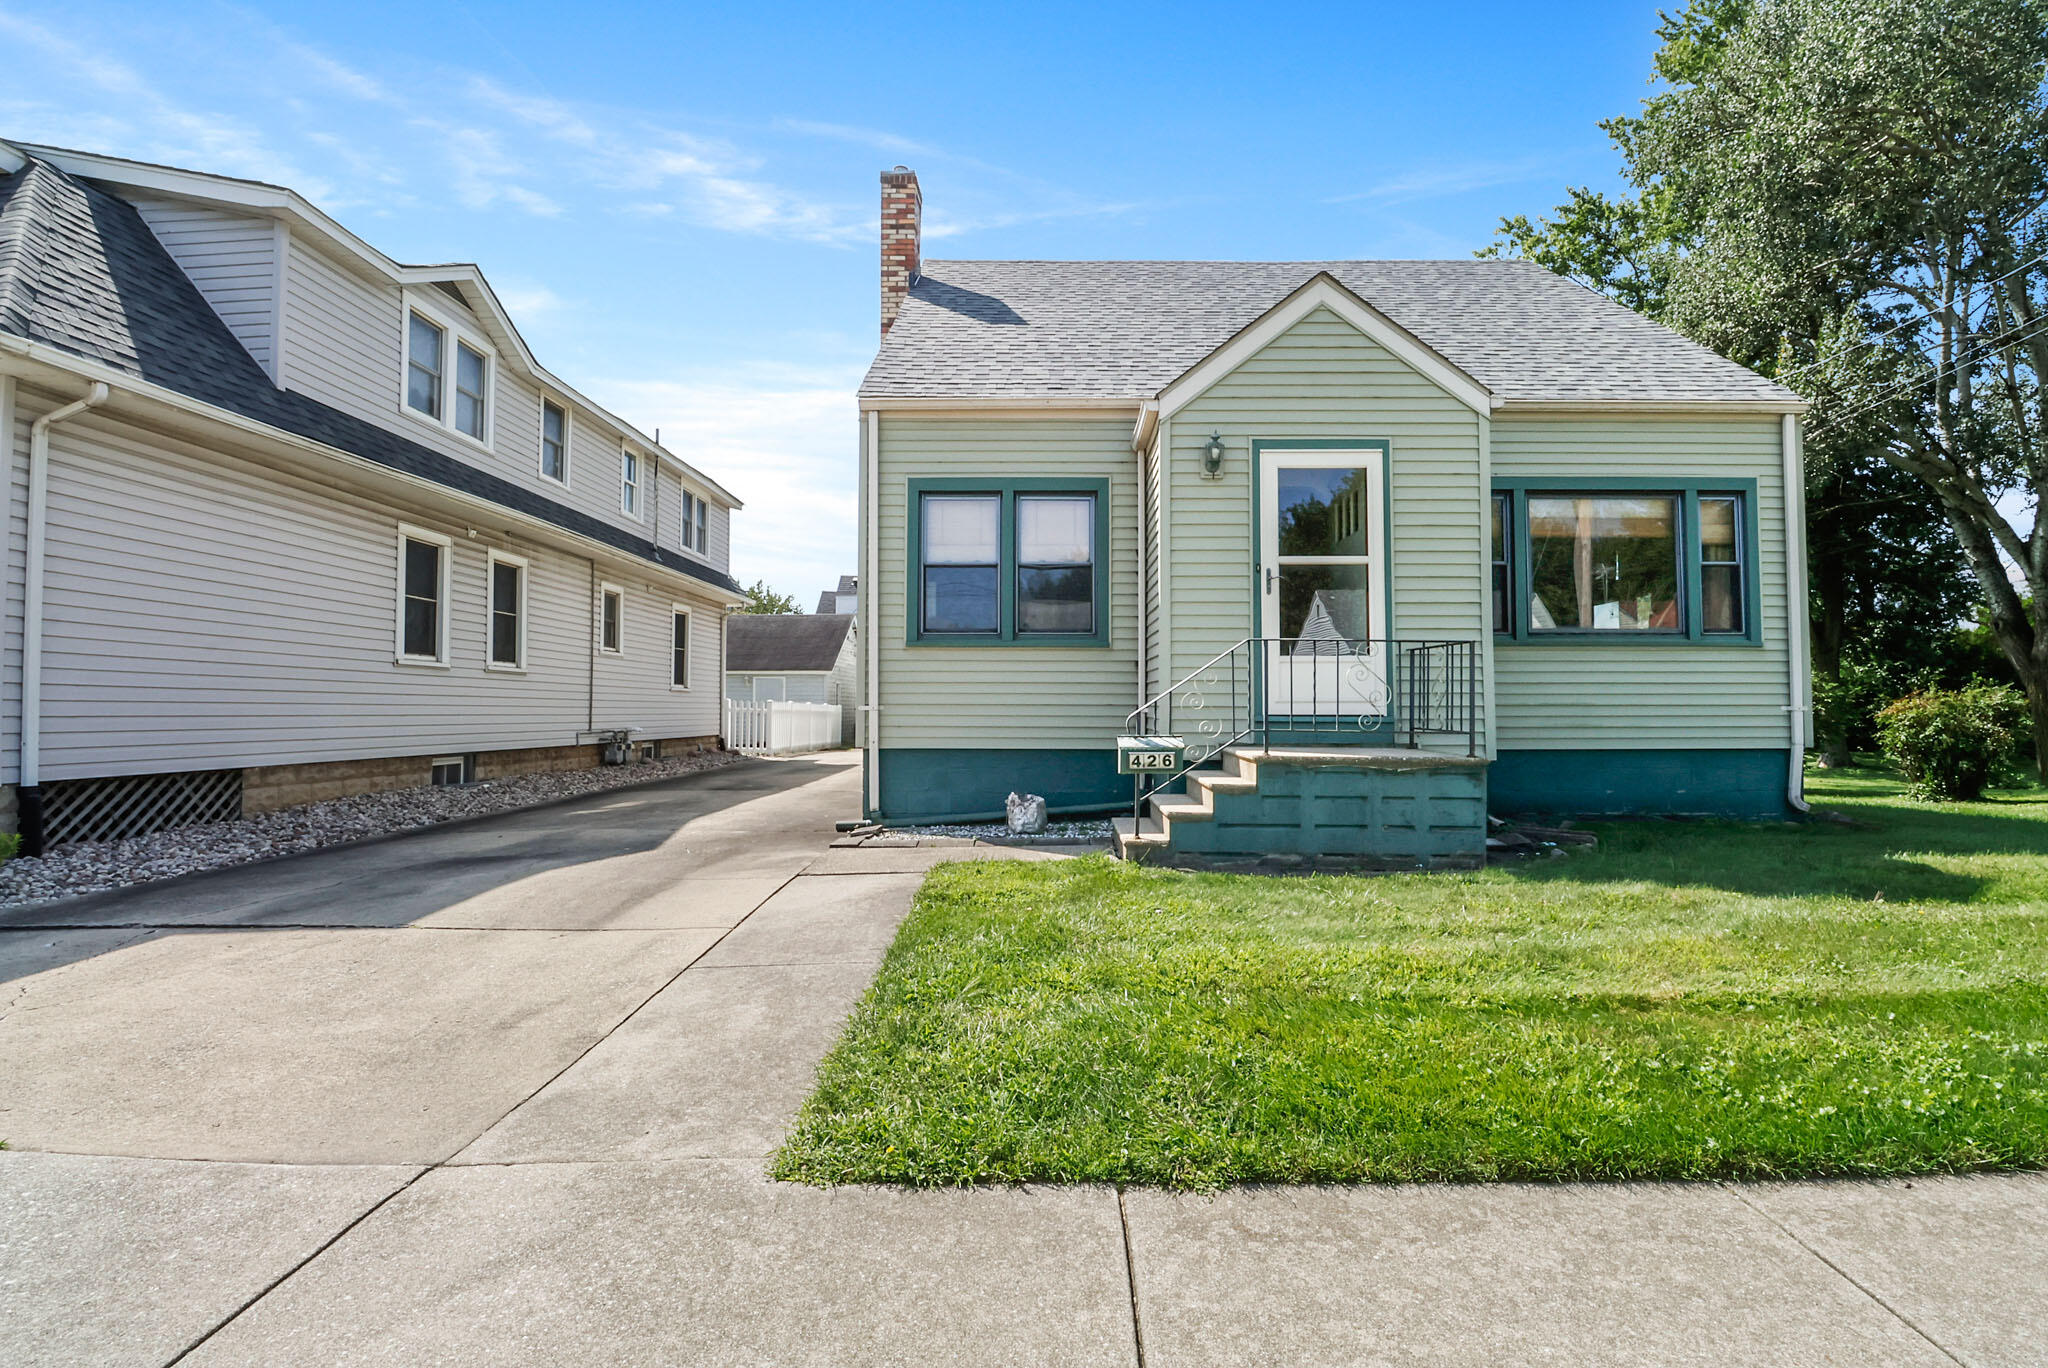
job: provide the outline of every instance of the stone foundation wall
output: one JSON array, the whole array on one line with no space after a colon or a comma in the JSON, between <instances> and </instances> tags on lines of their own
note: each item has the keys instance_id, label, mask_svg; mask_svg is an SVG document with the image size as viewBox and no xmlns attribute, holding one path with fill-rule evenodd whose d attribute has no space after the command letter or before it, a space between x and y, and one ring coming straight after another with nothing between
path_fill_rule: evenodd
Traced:
<instances>
[{"instance_id":1,"label":"stone foundation wall","mask_svg":"<svg viewBox=\"0 0 2048 1368\"><path fill-rule=\"evenodd\" d=\"M243 771L243 815L251 816L301 804L426 785L431 781L433 759L456 752L439 752L413 756L249 768ZM476 752L474 779L481 781L593 768L602 762L602 746L576 745ZM668 758L719 748L721 741L716 735L653 740L658 758ZM6 808L11 828L14 790L7 788Z\"/></svg>"}]
</instances>

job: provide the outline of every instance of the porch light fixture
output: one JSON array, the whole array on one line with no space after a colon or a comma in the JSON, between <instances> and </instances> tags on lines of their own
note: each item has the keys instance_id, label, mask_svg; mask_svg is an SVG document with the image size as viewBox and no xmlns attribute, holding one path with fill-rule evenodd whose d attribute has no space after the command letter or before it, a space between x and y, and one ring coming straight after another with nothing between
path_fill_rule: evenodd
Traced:
<instances>
[{"instance_id":1,"label":"porch light fixture","mask_svg":"<svg viewBox=\"0 0 2048 1368\"><path fill-rule=\"evenodd\" d=\"M1202 449L1202 478L1213 479L1220 478L1226 447L1219 430L1212 430L1212 434Z\"/></svg>"}]
</instances>

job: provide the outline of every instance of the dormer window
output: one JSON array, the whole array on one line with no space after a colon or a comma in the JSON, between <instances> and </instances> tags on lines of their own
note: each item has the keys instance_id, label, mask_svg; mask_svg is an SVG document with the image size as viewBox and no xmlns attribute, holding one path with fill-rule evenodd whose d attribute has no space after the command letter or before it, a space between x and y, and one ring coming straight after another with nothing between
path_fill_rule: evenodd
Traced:
<instances>
[{"instance_id":1,"label":"dormer window","mask_svg":"<svg viewBox=\"0 0 2048 1368\"><path fill-rule=\"evenodd\" d=\"M410 407L436 420L441 419L443 412L443 380L445 364L446 331L416 312L410 318L407 375L407 402Z\"/></svg>"},{"instance_id":2,"label":"dormer window","mask_svg":"<svg viewBox=\"0 0 2048 1368\"><path fill-rule=\"evenodd\" d=\"M413 417L487 446L491 439L493 374L496 352L474 321L428 293L406 291L401 409Z\"/></svg>"},{"instance_id":3,"label":"dormer window","mask_svg":"<svg viewBox=\"0 0 2048 1368\"><path fill-rule=\"evenodd\" d=\"M463 342L457 342L457 353L455 424L458 430L479 441L485 436L487 359L482 353Z\"/></svg>"},{"instance_id":4,"label":"dormer window","mask_svg":"<svg viewBox=\"0 0 2048 1368\"><path fill-rule=\"evenodd\" d=\"M542 407L542 421L540 471L546 478L566 485L568 481L568 417L565 408L551 401L544 401Z\"/></svg>"}]
</instances>

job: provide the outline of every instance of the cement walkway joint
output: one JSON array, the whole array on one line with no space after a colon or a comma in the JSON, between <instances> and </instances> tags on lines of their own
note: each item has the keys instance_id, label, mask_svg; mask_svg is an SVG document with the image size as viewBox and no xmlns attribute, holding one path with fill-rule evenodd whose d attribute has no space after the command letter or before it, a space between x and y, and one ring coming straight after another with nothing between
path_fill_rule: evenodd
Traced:
<instances>
[{"instance_id":1,"label":"cement walkway joint","mask_svg":"<svg viewBox=\"0 0 2048 1368\"><path fill-rule=\"evenodd\" d=\"M855 806L858 772L826 758L755 766L356 852L37 912L52 929L0 931L0 1132L22 1152L0 1154L0 1362L27 1364L896 1364L1763 1364L2036 1365L2048 1340L2048 1176L1766 1186L1661 1185L1238 1189L1207 1197L1087 1186L929 1193L771 1184L763 1169L927 870L940 858L1016 858L988 847L831 849L831 821Z\"/></svg>"}]
</instances>

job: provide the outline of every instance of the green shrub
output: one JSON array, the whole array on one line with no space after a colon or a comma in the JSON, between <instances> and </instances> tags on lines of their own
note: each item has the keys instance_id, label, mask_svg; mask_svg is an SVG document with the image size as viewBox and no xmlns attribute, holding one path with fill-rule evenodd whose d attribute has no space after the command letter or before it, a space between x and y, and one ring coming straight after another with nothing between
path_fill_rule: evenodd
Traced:
<instances>
[{"instance_id":1,"label":"green shrub","mask_svg":"<svg viewBox=\"0 0 2048 1368\"><path fill-rule=\"evenodd\" d=\"M1944 801L1965 801L1980 797L1986 786L2009 770L2025 721L2025 706L2019 694L2009 686L1978 684L1954 690L1929 689L1895 700L1877 714L1878 739L1885 755L1907 776L1917 795Z\"/></svg>"},{"instance_id":2,"label":"green shrub","mask_svg":"<svg viewBox=\"0 0 2048 1368\"><path fill-rule=\"evenodd\" d=\"M0 833L0 865L20 854L21 838L18 833Z\"/></svg>"}]
</instances>

